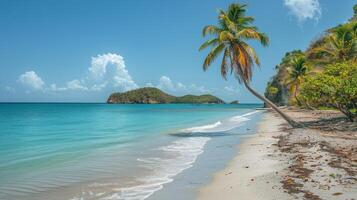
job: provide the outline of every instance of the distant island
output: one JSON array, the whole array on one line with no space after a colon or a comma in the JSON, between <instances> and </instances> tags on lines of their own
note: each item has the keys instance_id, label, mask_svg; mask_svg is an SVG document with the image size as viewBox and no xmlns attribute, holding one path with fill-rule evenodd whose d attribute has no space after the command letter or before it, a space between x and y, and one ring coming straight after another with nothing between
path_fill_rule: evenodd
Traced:
<instances>
[{"instance_id":1,"label":"distant island","mask_svg":"<svg viewBox=\"0 0 357 200\"><path fill-rule=\"evenodd\" d=\"M145 87L121 93L114 93L109 96L107 103L114 104L165 104L174 103L180 104L178 103L200 104L224 104L225 102L221 99L212 95L208 94L202 95L186 95L178 97L168 94L164 92L157 88L151 87Z\"/></svg>"},{"instance_id":2,"label":"distant island","mask_svg":"<svg viewBox=\"0 0 357 200\"><path fill-rule=\"evenodd\" d=\"M230 102L230 104L237 104L241 103L237 100L233 100L235 101Z\"/></svg>"}]
</instances>

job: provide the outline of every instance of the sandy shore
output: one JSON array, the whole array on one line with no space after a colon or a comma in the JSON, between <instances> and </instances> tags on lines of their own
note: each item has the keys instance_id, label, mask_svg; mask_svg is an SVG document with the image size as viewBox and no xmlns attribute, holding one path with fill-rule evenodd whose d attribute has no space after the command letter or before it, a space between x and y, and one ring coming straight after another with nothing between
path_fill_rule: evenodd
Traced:
<instances>
[{"instance_id":1,"label":"sandy shore","mask_svg":"<svg viewBox=\"0 0 357 200\"><path fill-rule=\"evenodd\" d=\"M267 112L258 127L257 133L244 141L239 145L237 155L225 168L214 175L212 182L200 189L198 199L202 200L261 199L267 200L309 199L315 200L324 199L357 199L357 134L355 123L346 123L339 118L339 113L326 111L321 112L286 110L292 116L302 122L306 123L309 127L304 129L290 129L284 121L273 112ZM320 120L327 119L338 119L336 120Z\"/></svg>"}]
</instances>

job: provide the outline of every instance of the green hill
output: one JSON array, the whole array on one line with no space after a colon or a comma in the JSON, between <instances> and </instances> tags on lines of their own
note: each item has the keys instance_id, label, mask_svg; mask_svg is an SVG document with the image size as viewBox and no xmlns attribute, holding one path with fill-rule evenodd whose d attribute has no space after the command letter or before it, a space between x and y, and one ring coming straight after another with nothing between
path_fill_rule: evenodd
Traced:
<instances>
[{"instance_id":1,"label":"green hill","mask_svg":"<svg viewBox=\"0 0 357 200\"><path fill-rule=\"evenodd\" d=\"M201 104L206 103L221 104L225 103L224 101L212 95L206 94L204 95L197 96L193 95L187 95L180 97L176 97L172 103L186 103Z\"/></svg>"},{"instance_id":2,"label":"green hill","mask_svg":"<svg viewBox=\"0 0 357 200\"><path fill-rule=\"evenodd\" d=\"M305 51L299 50L293 50L286 53L279 64L275 66L276 73L268 83L265 92L266 97L279 106L288 105L299 105L299 103L294 96L298 96L305 80L318 74L324 71L327 66L347 61L356 62L357 36L357 4L353 7L354 15L344 23L328 29L320 36L316 39L312 41ZM308 71L302 78L296 88L292 82L293 69L292 62L294 58L303 58ZM304 104L304 100L302 96L300 101L300 104ZM321 49L326 49L325 51L321 51Z\"/></svg>"},{"instance_id":3,"label":"green hill","mask_svg":"<svg viewBox=\"0 0 357 200\"><path fill-rule=\"evenodd\" d=\"M128 104L156 104L179 103L203 104L207 103L218 104L223 104L224 101L212 95L207 94L198 96L194 95L187 95L180 97L176 97L168 94L156 88L150 87L141 88L121 93L114 93L109 96L107 103Z\"/></svg>"}]
</instances>

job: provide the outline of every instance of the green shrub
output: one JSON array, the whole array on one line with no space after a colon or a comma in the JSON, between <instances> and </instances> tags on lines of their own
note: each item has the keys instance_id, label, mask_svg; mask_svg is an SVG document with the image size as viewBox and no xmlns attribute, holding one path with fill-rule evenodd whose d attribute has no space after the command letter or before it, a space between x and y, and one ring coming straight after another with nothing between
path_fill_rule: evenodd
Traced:
<instances>
[{"instance_id":1,"label":"green shrub","mask_svg":"<svg viewBox=\"0 0 357 200\"><path fill-rule=\"evenodd\" d=\"M273 86L269 86L267 89L268 94L273 95L277 94L279 90L277 90L279 89Z\"/></svg>"},{"instance_id":2,"label":"green shrub","mask_svg":"<svg viewBox=\"0 0 357 200\"><path fill-rule=\"evenodd\" d=\"M302 85L300 96L308 101L310 105L317 107L322 106L326 106L338 109L344 114L352 121L356 117L357 101L357 67L356 63L346 62L342 63L339 63L328 65L323 72L315 75L307 77Z\"/></svg>"}]
</instances>

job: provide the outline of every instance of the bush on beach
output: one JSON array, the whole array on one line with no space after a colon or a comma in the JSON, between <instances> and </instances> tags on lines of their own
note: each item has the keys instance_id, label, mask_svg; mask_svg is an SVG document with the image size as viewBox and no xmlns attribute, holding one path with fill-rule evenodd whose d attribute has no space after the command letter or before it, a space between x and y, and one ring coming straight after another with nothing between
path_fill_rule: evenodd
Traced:
<instances>
[{"instance_id":1,"label":"bush on beach","mask_svg":"<svg viewBox=\"0 0 357 200\"><path fill-rule=\"evenodd\" d=\"M357 116L357 63L353 62L343 62L341 63L331 64L326 67L323 72L315 74L314 76L307 76L302 84L301 90L299 96L306 101L311 105L315 107L325 106L334 108L340 110L343 114L347 116L350 121L354 121Z\"/></svg>"}]
</instances>

